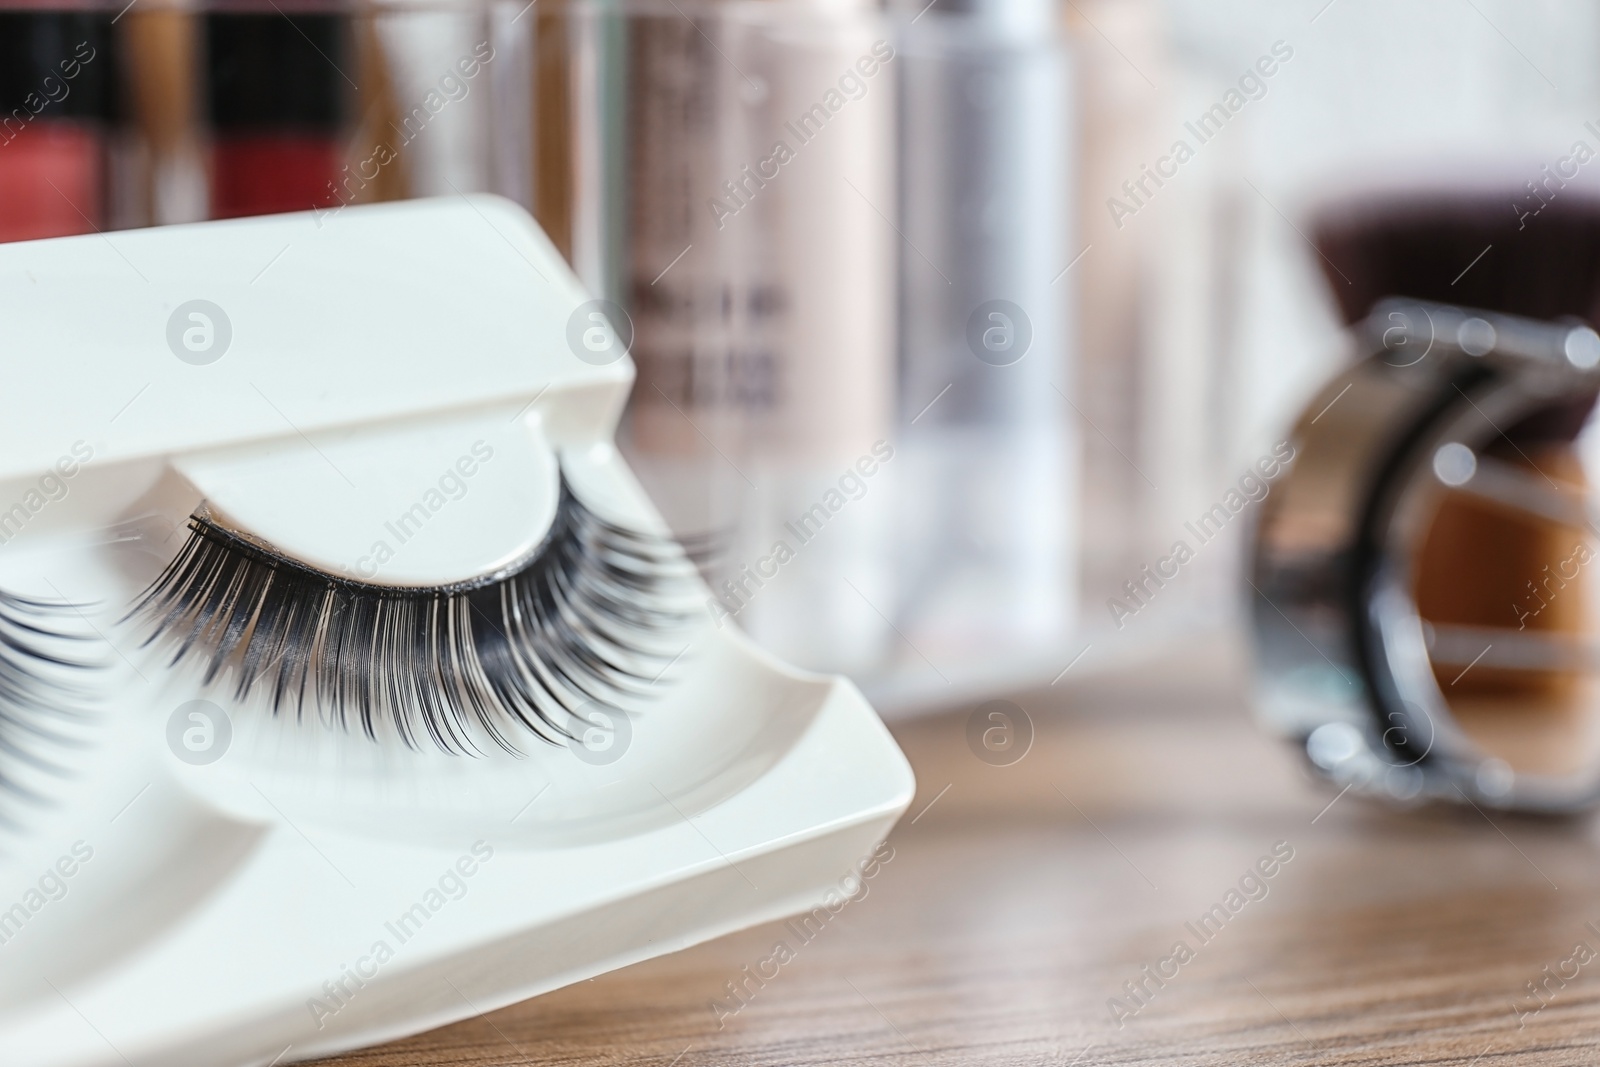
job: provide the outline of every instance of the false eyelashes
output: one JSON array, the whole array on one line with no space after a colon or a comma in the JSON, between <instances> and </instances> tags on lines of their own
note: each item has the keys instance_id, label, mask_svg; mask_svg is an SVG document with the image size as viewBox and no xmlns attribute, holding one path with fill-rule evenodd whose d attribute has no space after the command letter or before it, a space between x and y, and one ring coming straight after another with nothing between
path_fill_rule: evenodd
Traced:
<instances>
[{"instance_id":1,"label":"false eyelashes","mask_svg":"<svg viewBox=\"0 0 1600 1067\"><path fill-rule=\"evenodd\" d=\"M92 669L93 664L65 654L72 644L86 639L69 631L66 622L78 610L69 604L14 595L0 590L0 794L37 800L39 795L27 785L28 771L58 774L65 770L48 753L74 743L62 728L83 715L72 708L80 694L67 680L72 673ZM1 812L0 824L16 825Z\"/></svg>"},{"instance_id":2,"label":"false eyelashes","mask_svg":"<svg viewBox=\"0 0 1600 1067\"><path fill-rule=\"evenodd\" d=\"M204 681L229 680L237 700L262 693L275 714L315 707L342 729L354 723L372 740L387 722L411 748L424 734L443 751L476 753L475 727L505 751L517 753L509 731L522 729L552 744L576 739L569 726L589 702L609 707L646 693L680 651L663 641L692 617L684 598L697 571L678 542L610 523L585 507L562 477L553 525L534 554L507 574L444 588L394 588L346 579L305 565L213 522L203 508L191 517L189 540L129 611L151 629L147 641L173 645L172 665L195 658L205 662Z\"/></svg>"}]
</instances>

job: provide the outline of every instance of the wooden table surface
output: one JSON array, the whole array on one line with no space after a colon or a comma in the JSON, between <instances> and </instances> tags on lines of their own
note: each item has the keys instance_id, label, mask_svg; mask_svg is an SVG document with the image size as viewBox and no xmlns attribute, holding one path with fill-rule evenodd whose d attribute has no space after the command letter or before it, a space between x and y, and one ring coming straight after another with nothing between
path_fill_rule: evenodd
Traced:
<instances>
[{"instance_id":1,"label":"wooden table surface","mask_svg":"<svg viewBox=\"0 0 1600 1067\"><path fill-rule=\"evenodd\" d=\"M1036 724L1037 740L1022 761L1001 768L979 761L966 745L967 707L896 729L920 780L917 800L890 840L894 853L861 900L846 907L737 1013L719 1019L711 1003L788 932L773 923L393 1045L324 1062L328 1065L654 1064L663 1067L866 1063L1039 1065L1430 1064L1600 1064L1600 955L1600 845L1593 821L1547 822L1453 811L1389 812L1313 784L1284 747L1258 735L1249 720L1238 653L1210 648L1144 669L1012 697ZM1294 857L1232 899L1226 895L1279 841ZM1215 905L1238 907L1205 942L1190 927ZM1143 982L1142 1006L1125 992L1124 982ZM1527 985L1543 982L1543 1008ZM1120 1025L1107 1002L1121 997Z\"/></svg>"}]
</instances>

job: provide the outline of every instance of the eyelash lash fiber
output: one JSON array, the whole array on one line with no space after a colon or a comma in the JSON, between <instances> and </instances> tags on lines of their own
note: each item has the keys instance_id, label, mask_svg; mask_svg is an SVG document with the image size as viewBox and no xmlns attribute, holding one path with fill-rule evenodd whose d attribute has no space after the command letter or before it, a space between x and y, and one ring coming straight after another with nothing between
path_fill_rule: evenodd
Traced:
<instances>
[{"instance_id":1,"label":"eyelash lash fiber","mask_svg":"<svg viewBox=\"0 0 1600 1067\"><path fill-rule=\"evenodd\" d=\"M265 688L274 714L290 706L302 717L309 698L345 729L354 714L367 738L377 739L378 722L387 719L410 748L422 730L445 752L476 753L469 731L474 722L504 751L517 752L504 727L517 724L550 744L575 739L566 724L587 701L614 708L619 697L644 694L676 653L659 648L659 639L691 618L679 599L695 569L679 544L665 537L636 532L602 519L582 504L562 477L552 528L528 560L502 575L440 588L394 588L346 579L307 566L211 521L204 506L191 517L188 542L128 613L152 626L146 645L161 639L175 643L173 666L193 656L206 657L205 683L230 675L237 700Z\"/></svg>"},{"instance_id":2,"label":"eyelash lash fiber","mask_svg":"<svg viewBox=\"0 0 1600 1067\"><path fill-rule=\"evenodd\" d=\"M17 763L58 775L65 769L40 753L39 749L73 744L48 720L81 720L82 713L70 707L81 694L63 681L49 676L50 669L88 670L93 665L50 651L58 643L85 640L60 628L59 621L76 610L71 604L34 599L0 591L0 791L34 801L41 798L24 784L14 770ZM0 824L15 826L13 821L0 812Z\"/></svg>"}]
</instances>

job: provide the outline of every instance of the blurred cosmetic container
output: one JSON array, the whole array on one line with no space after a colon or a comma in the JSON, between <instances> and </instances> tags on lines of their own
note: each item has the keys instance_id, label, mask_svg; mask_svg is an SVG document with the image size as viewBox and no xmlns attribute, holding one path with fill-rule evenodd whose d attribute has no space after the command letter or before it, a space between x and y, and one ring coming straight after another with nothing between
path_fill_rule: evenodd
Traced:
<instances>
[{"instance_id":1,"label":"blurred cosmetic container","mask_svg":"<svg viewBox=\"0 0 1600 1067\"><path fill-rule=\"evenodd\" d=\"M1057 672L1075 612L1076 447L1066 416L1073 387L1068 341L1073 292L1068 143L1071 128L1066 59L1050 4L1036 0L958 0L931 4L909 0L899 39L900 115L900 320L897 434L904 466L897 522L900 627L927 663L904 659L902 673L914 688L937 694L941 672L960 687L1017 683L1040 671Z\"/></svg>"}]
</instances>

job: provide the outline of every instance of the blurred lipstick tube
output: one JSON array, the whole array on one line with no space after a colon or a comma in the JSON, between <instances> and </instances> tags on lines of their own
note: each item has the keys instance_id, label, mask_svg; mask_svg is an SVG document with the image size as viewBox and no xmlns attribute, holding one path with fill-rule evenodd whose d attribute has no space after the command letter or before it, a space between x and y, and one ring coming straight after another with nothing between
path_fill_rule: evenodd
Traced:
<instances>
[{"instance_id":1,"label":"blurred lipstick tube","mask_svg":"<svg viewBox=\"0 0 1600 1067\"><path fill-rule=\"evenodd\" d=\"M253 7L223 6L203 15L205 64L211 144L210 214L214 219L305 210L333 205L345 158L342 140L347 91L354 91L344 71L355 69L348 17L320 9L259 10Z\"/></svg>"},{"instance_id":2,"label":"blurred lipstick tube","mask_svg":"<svg viewBox=\"0 0 1600 1067\"><path fill-rule=\"evenodd\" d=\"M0 241L15 241L91 232L104 226L108 183L107 127L111 114L111 88L115 66L108 13L93 10L32 7L0 11Z\"/></svg>"}]
</instances>

